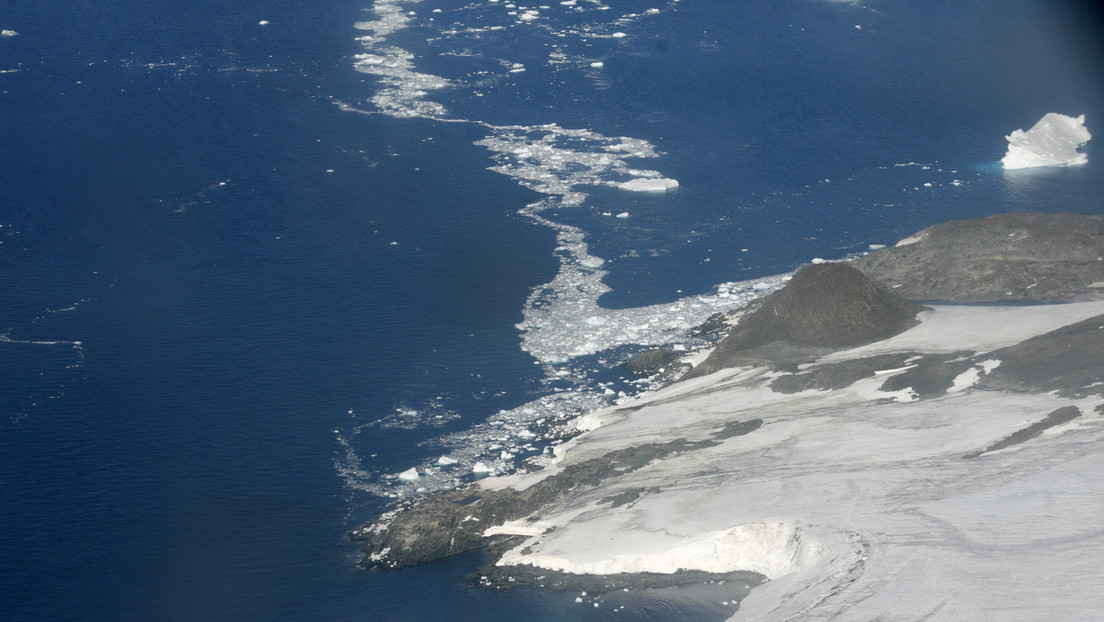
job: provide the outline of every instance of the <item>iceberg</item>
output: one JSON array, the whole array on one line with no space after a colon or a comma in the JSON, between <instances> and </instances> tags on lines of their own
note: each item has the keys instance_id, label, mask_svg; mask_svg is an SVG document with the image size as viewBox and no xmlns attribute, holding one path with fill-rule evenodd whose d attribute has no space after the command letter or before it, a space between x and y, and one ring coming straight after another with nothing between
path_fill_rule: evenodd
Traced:
<instances>
[{"instance_id":1,"label":"iceberg","mask_svg":"<svg viewBox=\"0 0 1104 622\"><path fill-rule=\"evenodd\" d=\"M1037 167L1078 165L1087 163L1087 155L1076 151L1092 137L1085 126L1085 115L1073 117L1054 112L1045 114L1028 132L1018 128L1006 137L1009 144L1007 153L1001 161L1004 169L1017 169Z\"/></svg>"}]
</instances>

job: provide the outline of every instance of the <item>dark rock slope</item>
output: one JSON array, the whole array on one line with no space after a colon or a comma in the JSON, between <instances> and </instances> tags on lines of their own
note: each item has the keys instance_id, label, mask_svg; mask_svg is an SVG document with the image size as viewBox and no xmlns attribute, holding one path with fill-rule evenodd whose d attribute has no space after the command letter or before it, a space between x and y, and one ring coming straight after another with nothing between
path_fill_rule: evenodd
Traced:
<instances>
[{"instance_id":1,"label":"dark rock slope","mask_svg":"<svg viewBox=\"0 0 1104 622\"><path fill-rule=\"evenodd\" d=\"M805 361L832 350L853 347L887 338L916 324L916 315L923 307L880 289L855 268L843 263L812 264L797 271L786 287L773 294L756 310L743 318L734 330L720 342L712 354L688 374L687 378L704 375L721 369L751 362L767 361L783 365Z\"/></svg>"},{"instance_id":2,"label":"dark rock slope","mask_svg":"<svg viewBox=\"0 0 1104 622\"><path fill-rule=\"evenodd\" d=\"M896 245L855 261L854 265L878 285L907 299L937 302L1068 301L1104 298L1104 215L1013 213L977 219L953 221L937 224L907 238Z\"/></svg>"}]
</instances>

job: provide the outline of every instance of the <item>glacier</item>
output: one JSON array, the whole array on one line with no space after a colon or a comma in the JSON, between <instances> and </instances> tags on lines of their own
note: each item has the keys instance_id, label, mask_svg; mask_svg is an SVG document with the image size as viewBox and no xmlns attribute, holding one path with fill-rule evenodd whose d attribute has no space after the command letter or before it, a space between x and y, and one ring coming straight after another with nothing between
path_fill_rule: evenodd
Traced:
<instances>
[{"instance_id":1,"label":"glacier","mask_svg":"<svg viewBox=\"0 0 1104 622\"><path fill-rule=\"evenodd\" d=\"M1085 125L1085 115L1074 117L1052 112L1045 114L1030 130L1017 129L1006 137L1009 143L1007 152L1001 161L1004 169L1019 169L1039 167L1081 165L1088 162L1087 155L1078 151L1080 147L1090 140L1091 136Z\"/></svg>"}]
</instances>

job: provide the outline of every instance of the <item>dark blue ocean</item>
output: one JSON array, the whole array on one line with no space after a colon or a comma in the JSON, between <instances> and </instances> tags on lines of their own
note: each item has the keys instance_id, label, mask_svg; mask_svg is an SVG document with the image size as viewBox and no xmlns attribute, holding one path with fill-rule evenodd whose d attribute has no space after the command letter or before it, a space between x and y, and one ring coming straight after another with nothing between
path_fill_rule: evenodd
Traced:
<instances>
[{"instance_id":1,"label":"dark blue ocean","mask_svg":"<svg viewBox=\"0 0 1104 622\"><path fill-rule=\"evenodd\" d=\"M578 414L640 388L615 368L625 353L675 339L653 326L620 327L694 297L693 313L707 315L733 292L756 296L755 282L792 271L815 258L836 259L893 242L935 222L1012 211L1104 213L1104 24L1094 3L1069 1L581 0L529 6L494 1L274 0L167 2L3 0L0 6L0 381L0 617L6 620L722 620L733 612L719 587L576 598L577 593L480 592L463 583L478 555L396 572L362 570L347 533L402 498L472 479L476 463L504 473L545 448L524 431L534 419ZM1050 112L1086 116L1088 165L1004 172L1005 136ZM618 186L631 179L679 181L667 192L635 192Z\"/></svg>"}]
</instances>

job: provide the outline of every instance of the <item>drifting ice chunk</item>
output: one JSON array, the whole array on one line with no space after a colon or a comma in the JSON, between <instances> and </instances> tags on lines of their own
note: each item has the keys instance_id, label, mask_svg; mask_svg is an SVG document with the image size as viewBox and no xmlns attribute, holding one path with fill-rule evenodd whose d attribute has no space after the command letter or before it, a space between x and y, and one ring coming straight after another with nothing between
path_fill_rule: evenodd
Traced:
<instances>
[{"instance_id":1,"label":"drifting ice chunk","mask_svg":"<svg viewBox=\"0 0 1104 622\"><path fill-rule=\"evenodd\" d=\"M413 481L419 479L419 474L416 468L413 467L409 469L398 474L398 479L405 481Z\"/></svg>"},{"instance_id":2,"label":"drifting ice chunk","mask_svg":"<svg viewBox=\"0 0 1104 622\"><path fill-rule=\"evenodd\" d=\"M1002 160L1003 167L1007 169L1017 169L1047 166L1061 166L1085 164L1088 156L1076 150L1092 137L1084 125L1085 116L1081 115L1075 118L1057 113L1047 113L1028 132L1018 129L1006 137L1009 143L1008 151Z\"/></svg>"},{"instance_id":3,"label":"drifting ice chunk","mask_svg":"<svg viewBox=\"0 0 1104 622\"><path fill-rule=\"evenodd\" d=\"M648 178L637 178L629 181L620 183L618 187L625 190L640 192L663 192L679 187L678 181L670 178L660 178L656 179Z\"/></svg>"}]
</instances>

